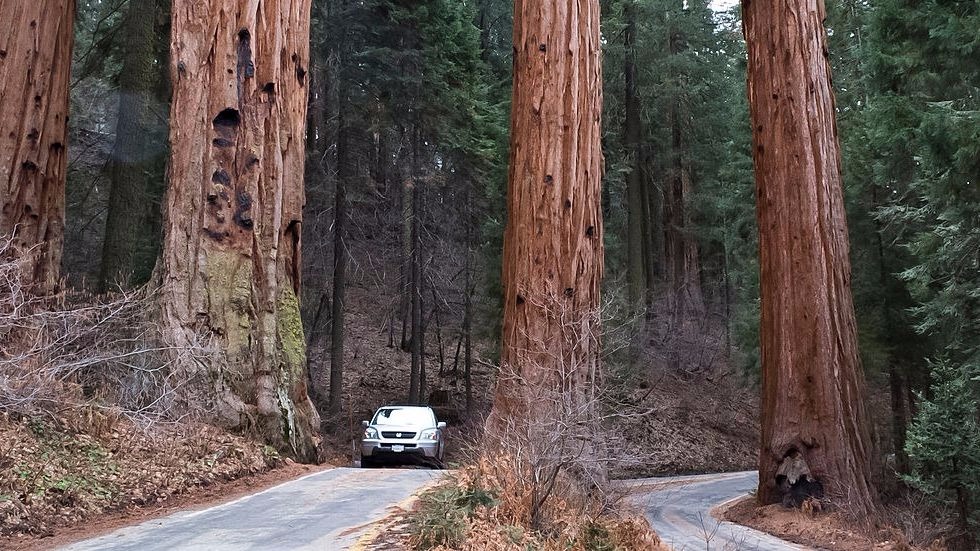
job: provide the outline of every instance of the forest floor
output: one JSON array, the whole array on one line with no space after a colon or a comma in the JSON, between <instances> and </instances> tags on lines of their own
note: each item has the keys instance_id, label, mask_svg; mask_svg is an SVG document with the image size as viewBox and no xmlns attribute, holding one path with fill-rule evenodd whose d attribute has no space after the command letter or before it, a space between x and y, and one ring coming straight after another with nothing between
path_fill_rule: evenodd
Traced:
<instances>
[{"instance_id":1,"label":"forest floor","mask_svg":"<svg viewBox=\"0 0 980 551\"><path fill-rule=\"evenodd\" d=\"M941 551L945 549L940 541L910 542L910 535L897 527L882 523L861 523L849 519L840 511L817 512L787 508L779 504L759 507L753 497L746 497L719 511L717 515L726 520L747 526L773 535L785 540L815 548L836 551L911 551L915 550L930 551Z\"/></svg>"},{"instance_id":2,"label":"forest floor","mask_svg":"<svg viewBox=\"0 0 980 551\"><path fill-rule=\"evenodd\" d=\"M295 464L268 447L211 427L193 424L145 429L121 419L77 415L61 418L26 418L4 414L0 418L0 549L45 549L183 508L232 499L321 468Z\"/></svg>"}]
</instances>

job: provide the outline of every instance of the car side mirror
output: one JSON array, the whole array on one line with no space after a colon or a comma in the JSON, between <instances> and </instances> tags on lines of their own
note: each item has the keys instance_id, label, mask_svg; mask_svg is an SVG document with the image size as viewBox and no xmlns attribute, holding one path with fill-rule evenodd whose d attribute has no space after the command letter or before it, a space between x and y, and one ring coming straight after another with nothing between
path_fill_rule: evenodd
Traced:
<instances>
[{"instance_id":1,"label":"car side mirror","mask_svg":"<svg viewBox=\"0 0 980 551\"><path fill-rule=\"evenodd\" d=\"M363 420L362 423L361 423L364 428L366 428L370 425L369 421L365 420Z\"/></svg>"},{"instance_id":2,"label":"car side mirror","mask_svg":"<svg viewBox=\"0 0 980 551\"><path fill-rule=\"evenodd\" d=\"M437 428L439 429L443 429L447 427L447 423L445 422L438 422L437 424Z\"/></svg>"}]
</instances>

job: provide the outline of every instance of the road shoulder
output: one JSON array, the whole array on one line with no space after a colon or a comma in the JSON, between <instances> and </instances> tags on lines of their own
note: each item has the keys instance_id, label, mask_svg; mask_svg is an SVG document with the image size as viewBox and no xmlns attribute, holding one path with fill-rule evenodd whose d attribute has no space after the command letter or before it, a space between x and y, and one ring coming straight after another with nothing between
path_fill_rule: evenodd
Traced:
<instances>
[{"instance_id":1,"label":"road shoulder","mask_svg":"<svg viewBox=\"0 0 980 551\"><path fill-rule=\"evenodd\" d=\"M329 465L307 465L286 461L282 466L265 472L195 488L191 491L151 505L139 507L135 506L99 514L78 525L57 528L52 536L14 536L0 539L0 548L11 551L43 551L60 548L80 541L103 536L119 529L172 515L181 511L204 509L228 503L282 484L334 468Z\"/></svg>"}]
</instances>

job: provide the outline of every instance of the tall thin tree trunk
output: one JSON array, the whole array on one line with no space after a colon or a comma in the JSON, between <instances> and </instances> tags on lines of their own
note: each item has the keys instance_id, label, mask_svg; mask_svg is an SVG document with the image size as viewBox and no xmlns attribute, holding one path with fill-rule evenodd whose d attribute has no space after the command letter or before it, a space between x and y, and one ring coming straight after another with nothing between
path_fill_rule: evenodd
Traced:
<instances>
[{"instance_id":1,"label":"tall thin tree trunk","mask_svg":"<svg viewBox=\"0 0 980 551\"><path fill-rule=\"evenodd\" d=\"M331 338L331 354L329 404L327 409L332 416L341 413L343 381L344 357L345 303L346 275L348 261L345 237L347 219L347 203L346 192L350 174L349 135L350 131L346 122L345 108L341 107L340 113L337 146L337 171L335 197L333 291ZM341 103L346 101L346 93L341 94Z\"/></svg>"},{"instance_id":2,"label":"tall thin tree trunk","mask_svg":"<svg viewBox=\"0 0 980 551\"><path fill-rule=\"evenodd\" d=\"M411 317L411 364L409 402L413 404L420 404L422 399L423 355L423 327L422 292L423 288L421 230L421 192L419 188L420 137L417 125L411 129L412 180L411 195L412 205L411 232Z\"/></svg>"},{"instance_id":3,"label":"tall thin tree trunk","mask_svg":"<svg viewBox=\"0 0 980 551\"><path fill-rule=\"evenodd\" d=\"M177 349L179 370L199 385L205 403L225 425L255 433L269 443L304 460L314 460L318 418L307 394L306 351L299 308L304 164L310 0L284 0L278 3L243 3L233 0L175 0L172 8L171 77L174 90L170 137L171 146L161 276L161 315ZM211 343L219 353L202 362L187 352L200 343Z\"/></svg>"},{"instance_id":4,"label":"tall thin tree trunk","mask_svg":"<svg viewBox=\"0 0 980 551\"><path fill-rule=\"evenodd\" d=\"M653 163L650 154L644 148L643 165L646 175L644 179L648 184L644 188L648 224L647 233L649 242L648 253L648 290L650 294L648 301L652 301L658 279L664 276L665 235L664 206L664 196L661 188L652 184L653 180L651 173Z\"/></svg>"},{"instance_id":5,"label":"tall thin tree trunk","mask_svg":"<svg viewBox=\"0 0 980 551\"><path fill-rule=\"evenodd\" d=\"M657 288L659 253L662 246L657 240L657 235L663 235L656 226L660 216L654 217L659 210L653 210L654 200L651 196L658 191L653 189L648 167L648 155L641 143L637 151L638 159L636 168L642 172L641 200L642 204L642 240L643 260L645 268L646 282L645 306L647 318L651 318L654 295Z\"/></svg>"},{"instance_id":6,"label":"tall thin tree trunk","mask_svg":"<svg viewBox=\"0 0 980 551\"><path fill-rule=\"evenodd\" d=\"M732 285L730 269L731 261L731 255L729 239L727 234L730 224L726 219L726 226L723 244L723 295L725 315L724 317L725 327L724 339L726 360L731 360L732 347L731 343L732 331Z\"/></svg>"},{"instance_id":7,"label":"tall thin tree trunk","mask_svg":"<svg viewBox=\"0 0 980 551\"><path fill-rule=\"evenodd\" d=\"M508 218L504 240L503 269L504 302L501 370L486 431L491 446L533 437L536 431L559 418L579 428L592 416L600 365L600 284L603 268L601 182L603 167L601 139L602 83L599 1L595 0L516 0L514 12L514 74L508 190ZM587 445L579 451L585 459L594 451ZM601 470L599 463L588 463L584 468Z\"/></svg>"},{"instance_id":8,"label":"tall thin tree trunk","mask_svg":"<svg viewBox=\"0 0 980 551\"><path fill-rule=\"evenodd\" d=\"M693 223L688 205L693 195L693 183L687 161L679 111L675 109L671 114L672 152L673 158L666 184L664 204L665 242L665 260L668 284L668 297L670 310L676 321L688 320L703 313L704 303L700 282L700 272L699 249L696 237L692 235Z\"/></svg>"},{"instance_id":9,"label":"tall thin tree trunk","mask_svg":"<svg viewBox=\"0 0 980 551\"><path fill-rule=\"evenodd\" d=\"M480 32L480 54L481 60L486 64L489 60L490 38L491 29L487 11L490 0L483 0L479 2L477 18L477 27Z\"/></svg>"},{"instance_id":10,"label":"tall thin tree trunk","mask_svg":"<svg viewBox=\"0 0 980 551\"><path fill-rule=\"evenodd\" d=\"M892 431L893 449L896 459L896 471L902 474L910 473L909 457L905 449L908 420L909 418L905 400L907 383L902 373L902 365L894 357L888 366L888 376L892 416ZM885 250L882 234L884 230L880 221L874 217L875 236L878 265L878 274L879 286L883 290L888 288L888 280L890 271L886 265ZM881 305L886 334L895 335L896 331L890 306L887 302ZM873 185L871 189L872 195L871 199L872 209L876 209L881 206L879 201L877 185Z\"/></svg>"},{"instance_id":11,"label":"tall thin tree trunk","mask_svg":"<svg viewBox=\"0 0 980 551\"><path fill-rule=\"evenodd\" d=\"M472 275L473 237L472 180L467 186L465 201L465 223L466 235L465 240L466 244L464 266L464 314L462 323L464 350L464 377L466 413L471 414L473 410L472 375L472 347L471 343L472 323Z\"/></svg>"},{"instance_id":12,"label":"tall thin tree trunk","mask_svg":"<svg viewBox=\"0 0 980 551\"><path fill-rule=\"evenodd\" d=\"M0 0L0 237L13 238L13 255L32 255L25 265L25 277L34 283L36 292L54 292L59 280L64 232L65 188L67 165L67 131L69 100L69 83L75 9L75 0Z\"/></svg>"},{"instance_id":13,"label":"tall thin tree trunk","mask_svg":"<svg viewBox=\"0 0 980 551\"><path fill-rule=\"evenodd\" d=\"M645 306L647 277L647 253L644 249L645 242L644 235L645 222L644 218L643 167L643 159L641 147L642 135L642 127L640 101L638 90L635 43L636 37L636 7L634 1L629 1L624 4L624 15L626 26L624 31L625 121L624 144L626 152L632 159L627 177L628 225L627 237L629 285L628 286L630 307L638 313Z\"/></svg>"},{"instance_id":14,"label":"tall thin tree trunk","mask_svg":"<svg viewBox=\"0 0 980 551\"><path fill-rule=\"evenodd\" d=\"M134 1L130 0L123 22L123 32L126 42L119 78L119 105L114 146L108 169L110 186L108 210L99 279L100 289L105 291L116 285L127 287L145 282L149 277L159 252L159 213L164 187L166 129L158 114L165 102L160 100L161 81L165 79L164 65L158 61L160 35L156 17L165 9L159 0Z\"/></svg>"},{"instance_id":15,"label":"tall thin tree trunk","mask_svg":"<svg viewBox=\"0 0 980 551\"><path fill-rule=\"evenodd\" d=\"M871 438L865 410L864 379L858 355L855 318L850 285L849 245L841 182L840 158L822 0L748 0L743 3L744 31L748 46L748 93L752 116L758 204L757 211L760 239L761 301L762 320L760 332L763 380L759 499L763 504L781 501L789 484L786 468L792 463L796 472L807 471L827 495L856 514L868 514L875 508L876 498L871 481Z\"/></svg>"},{"instance_id":16,"label":"tall thin tree trunk","mask_svg":"<svg viewBox=\"0 0 980 551\"><path fill-rule=\"evenodd\" d=\"M418 392L418 399L415 403L421 405L426 404L428 395L427 378L426 347L425 337L428 324L428 320L423 314L421 317L421 322L417 336L419 351L418 359L419 363ZM424 287L419 289L419 308L423 313L425 308L424 299Z\"/></svg>"},{"instance_id":17,"label":"tall thin tree trunk","mask_svg":"<svg viewBox=\"0 0 980 551\"><path fill-rule=\"evenodd\" d=\"M700 249L697 237L694 233L695 229L691 205L695 191L694 180L690 163L686 160L682 163L680 205L681 209L683 263L682 287L685 297L685 303L688 309L688 314L696 316L702 316L705 310L704 299L701 283Z\"/></svg>"},{"instance_id":18,"label":"tall thin tree trunk","mask_svg":"<svg viewBox=\"0 0 980 551\"><path fill-rule=\"evenodd\" d=\"M415 184L411 178L406 178L403 183L402 190L402 227L401 276L400 310L401 328L401 339L400 348L404 351L409 351L410 347L408 332L412 317L412 283L414 262L413 257L414 246L413 241L414 197Z\"/></svg>"},{"instance_id":19,"label":"tall thin tree trunk","mask_svg":"<svg viewBox=\"0 0 980 551\"><path fill-rule=\"evenodd\" d=\"M694 184L686 137L684 103L682 97L677 97L671 106L669 115L671 138L671 161L664 192L665 259L667 280L667 293L669 308L676 324L702 316L704 309L704 301L700 283L700 253L697 240L693 233L693 222L689 205L694 193ZM671 56L679 55L688 49L686 37L679 29L668 26L668 49Z\"/></svg>"},{"instance_id":20,"label":"tall thin tree trunk","mask_svg":"<svg viewBox=\"0 0 980 551\"><path fill-rule=\"evenodd\" d=\"M421 236L419 232L419 185L417 181L412 188L412 203L415 214L412 218L412 324L412 370L409 376L409 382L408 401L413 404L420 404L422 397L422 260L422 249Z\"/></svg>"},{"instance_id":21,"label":"tall thin tree trunk","mask_svg":"<svg viewBox=\"0 0 980 551\"><path fill-rule=\"evenodd\" d=\"M893 361L888 366L888 376L892 417L892 429L893 449L896 460L895 470L902 475L910 473L909 457L905 449L908 424L908 416L905 399L906 395L906 382L900 371L900 366Z\"/></svg>"}]
</instances>

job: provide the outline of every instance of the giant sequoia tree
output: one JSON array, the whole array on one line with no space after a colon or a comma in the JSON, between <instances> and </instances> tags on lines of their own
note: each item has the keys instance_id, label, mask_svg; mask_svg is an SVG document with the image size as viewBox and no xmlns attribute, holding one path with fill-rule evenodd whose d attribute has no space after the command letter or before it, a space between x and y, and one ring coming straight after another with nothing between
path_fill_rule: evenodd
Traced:
<instances>
[{"instance_id":1,"label":"giant sequoia tree","mask_svg":"<svg viewBox=\"0 0 980 551\"><path fill-rule=\"evenodd\" d=\"M503 265L504 313L500 375L488 428L491 438L512 431L529 434L563 415L588 415L599 370L599 295L603 264L600 192L603 161L600 141L602 96L599 8L596 0L517 0L514 13L514 73L507 227L505 232ZM578 425L575 419L568 419L574 430Z\"/></svg>"},{"instance_id":2,"label":"giant sequoia tree","mask_svg":"<svg viewBox=\"0 0 980 551\"><path fill-rule=\"evenodd\" d=\"M757 188L762 303L761 348L763 375L762 432L759 498L764 503L778 502L791 484L809 480L810 491L823 492L840 501L847 501L853 511L866 513L874 508L875 498L870 479L871 439L865 417L863 376L858 356L855 320L851 293L848 237L841 185L840 159L822 0L746 0L743 4L744 30L748 48L748 92L752 118Z\"/></svg>"},{"instance_id":3,"label":"giant sequoia tree","mask_svg":"<svg viewBox=\"0 0 980 551\"><path fill-rule=\"evenodd\" d=\"M64 194L66 174L69 75L73 37L72 31L75 12L75 0L0 0L0 236L14 237L14 251L24 251L37 248L27 276L42 290L54 288L59 278L64 224Z\"/></svg>"},{"instance_id":4,"label":"giant sequoia tree","mask_svg":"<svg viewBox=\"0 0 980 551\"><path fill-rule=\"evenodd\" d=\"M200 375L217 415L227 425L254 431L271 443L308 460L314 457L313 435L318 418L306 393L305 344L299 311L301 214L304 201L303 187L310 0L244 3L231 0L176 0L172 9L171 77L174 89L170 136L171 148L162 266L162 313L178 347L187 347L200 340L210 340L221 352L219 361L197 362L185 356L180 364L189 375Z\"/></svg>"}]
</instances>

